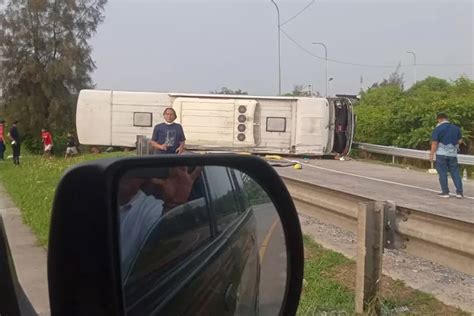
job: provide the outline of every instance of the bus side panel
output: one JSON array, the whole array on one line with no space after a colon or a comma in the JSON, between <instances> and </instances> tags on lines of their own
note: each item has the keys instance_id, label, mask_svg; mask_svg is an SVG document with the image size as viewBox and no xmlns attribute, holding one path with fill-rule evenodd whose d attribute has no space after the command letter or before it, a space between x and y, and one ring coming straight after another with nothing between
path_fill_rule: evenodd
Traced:
<instances>
[{"instance_id":1,"label":"bus side panel","mask_svg":"<svg viewBox=\"0 0 474 316\"><path fill-rule=\"evenodd\" d=\"M242 147L254 145L253 136L253 114L255 107L256 101L252 100L218 99L206 99L179 97L173 103L173 107L178 113L179 121L184 127L186 138L186 143L188 147L203 148L214 148L218 147L223 148ZM238 106L246 106L246 111L245 115L246 121L242 124L245 124L248 131L245 140L241 141L237 139L238 132L237 128L238 124Z\"/></svg>"},{"instance_id":2,"label":"bus side panel","mask_svg":"<svg viewBox=\"0 0 474 316\"><path fill-rule=\"evenodd\" d=\"M178 98L173 102L173 107L179 112L178 116L185 132L186 138L186 144L192 146L206 145L221 146L232 146L233 142L234 101L233 99L220 99L216 100L208 99L186 98Z\"/></svg>"},{"instance_id":3,"label":"bus side panel","mask_svg":"<svg viewBox=\"0 0 474 316\"><path fill-rule=\"evenodd\" d=\"M136 92L128 92L114 91L112 97L112 143L116 146L135 147L136 135L144 135L151 138L154 126L164 121L162 114L165 108L171 106L171 100L168 94L164 93Z\"/></svg>"},{"instance_id":4,"label":"bus side panel","mask_svg":"<svg viewBox=\"0 0 474 316\"><path fill-rule=\"evenodd\" d=\"M328 143L328 137L332 136L329 134L330 126L330 121L329 104L327 100L323 98L303 98L298 99L297 108L296 148L295 154L303 154L324 155L326 152L326 147Z\"/></svg>"},{"instance_id":5,"label":"bus side panel","mask_svg":"<svg viewBox=\"0 0 474 316\"><path fill-rule=\"evenodd\" d=\"M275 100L263 99L259 101L258 125L254 128L259 128L259 135L258 147L255 148L254 152L285 153L290 153L291 138L294 121L292 118L292 108L293 100Z\"/></svg>"},{"instance_id":6,"label":"bus side panel","mask_svg":"<svg viewBox=\"0 0 474 316\"><path fill-rule=\"evenodd\" d=\"M82 90L79 95L77 104L76 115L76 126L78 139L80 144L89 145L101 145L108 146L112 145L111 128L111 110L112 106L111 101L112 91L90 90Z\"/></svg>"}]
</instances>

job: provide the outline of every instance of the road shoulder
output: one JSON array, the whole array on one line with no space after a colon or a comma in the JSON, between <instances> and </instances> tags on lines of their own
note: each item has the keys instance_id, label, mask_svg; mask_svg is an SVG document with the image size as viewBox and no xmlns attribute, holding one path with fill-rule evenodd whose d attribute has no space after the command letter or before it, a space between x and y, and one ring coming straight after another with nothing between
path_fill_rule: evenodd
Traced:
<instances>
[{"instance_id":1,"label":"road shoulder","mask_svg":"<svg viewBox=\"0 0 474 316\"><path fill-rule=\"evenodd\" d=\"M50 315L49 299L47 277L47 254L45 249L37 245L37 241L30 228L26 226L23 222L20 211L14 204L6 192L4 187L0 183L0 212L3 216L10 248L13 258L18 279L26 295L30 301L38 315Z\"/></svg>"}]
</instances>

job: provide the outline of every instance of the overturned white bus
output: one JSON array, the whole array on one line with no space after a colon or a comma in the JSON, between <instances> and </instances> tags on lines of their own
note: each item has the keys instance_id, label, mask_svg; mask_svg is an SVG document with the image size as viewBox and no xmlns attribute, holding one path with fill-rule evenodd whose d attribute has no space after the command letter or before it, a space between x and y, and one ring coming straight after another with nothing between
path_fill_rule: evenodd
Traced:
<instances>
[{"instance_id":1,"label":"overturned white bus","mask_svg":"<svg viewBox=\"0 0 474 316\"><path fill-rule=\"evenodd\" d=\"M109 146L136 147L137 134L151 137L154 125L163 122L163 112L166 107L172 107L177 113L177 123L182 124L186 137L186 148L192 150L205 150L234 151L264 154L277 154L319 156L334 154L343 156L349 153L354 135L354 116L351 102L346 98L271 97L267 96L168 93L92 90L81 90L77 105L76 126L80 144Z\"/></svg>"}]
</instances>

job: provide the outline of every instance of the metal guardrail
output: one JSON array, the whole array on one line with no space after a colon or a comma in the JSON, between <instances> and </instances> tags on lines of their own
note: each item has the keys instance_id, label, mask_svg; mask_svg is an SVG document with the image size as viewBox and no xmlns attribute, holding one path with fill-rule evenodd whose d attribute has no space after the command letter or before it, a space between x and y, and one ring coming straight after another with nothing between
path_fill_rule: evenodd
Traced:
<instances>
[{"instance_id":1,"label":"metal guardrail","mask_svg":"<svg viewBox=\"0 0 474 316\"><path fill-rule=\"evenodd\" d=\"M429 160L429 151L418 150L402 148L390 146L377 145L373 144L361 143L354 143L353 148L359 149L365 151L373 153L383 154L393 156L411 158L423 160ZM458 155L458 163L465 165L474 165L474 155Z\"/></svg>"},{"instance_id":2,"label":"metal guardrail","mask_svg":"<svg viewBox=\"0 0 474 316\"><path fill-rule=\"evenodd\" d=\"M137 157L138 156L143 156L147 155L154 154L156 150L152 147L148 140L146 136L142 135L137 135L136 148Z\"/></svg>"},{"instance_id":3,"label":"metal guardrail","mask_svg":"<svg viewBox=\"0 0 474 316\"><path fill-rule=\"evenodd\" d=\"M444 217L413 209L397 206L392 203L388 203L390 211L388 215L385 230L389 242L385 244L385 248L391 248L400 250L474 276L474 223ZM282 177L300 213L317 218L322 221L357 233L359 210L359 203L375 202L374 200L348 193L335 190L287 177Z\"/></svg>"}]
</instances>

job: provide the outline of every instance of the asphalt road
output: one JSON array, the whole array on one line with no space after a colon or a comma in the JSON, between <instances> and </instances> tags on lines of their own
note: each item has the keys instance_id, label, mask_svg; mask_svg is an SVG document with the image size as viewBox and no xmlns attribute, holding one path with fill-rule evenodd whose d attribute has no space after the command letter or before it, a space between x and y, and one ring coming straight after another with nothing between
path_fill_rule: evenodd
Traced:
<instances>
[{"instance_id":1,"label":"asphalt road","mask_svg":"<svg viewBox=\"0 0 474 316\"><path fill-rule=\"evenodd\" d=\"M437 175L418 170L409 170L393 166L362 162L353 160L348 161L314 159L308 161L300 160L304 166L300 171L290 167L276 167L277 172L282 176L326 187L380 201L388 200L393 201L398 205L446 217L474 223L474 180L463 181L465 199L457 199L453 197L447 199L441 199L437 195L440 191ZM448 179L451 192L455 192L452 181Z\"/></svg>"},{"instance_id":2,"label":"asphalt road","mask_svg":"<svg viewBox=\"0 0 474 316\"><path fill-rule=\"evenodd\" d=\"M259 249L261 264L260 286L259 295L259 315L266 316L271 316L278 315L285 290L286 284L287 260L284 234L278 214L272 203L255 206L255 213L257 225L257 242Z\"/></svg>"}]
</instances>

